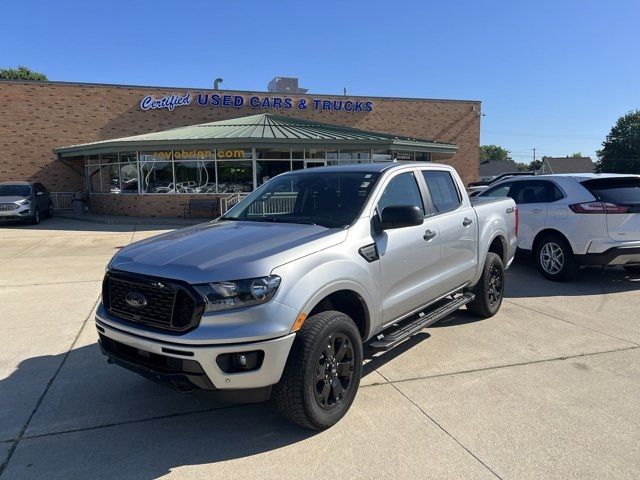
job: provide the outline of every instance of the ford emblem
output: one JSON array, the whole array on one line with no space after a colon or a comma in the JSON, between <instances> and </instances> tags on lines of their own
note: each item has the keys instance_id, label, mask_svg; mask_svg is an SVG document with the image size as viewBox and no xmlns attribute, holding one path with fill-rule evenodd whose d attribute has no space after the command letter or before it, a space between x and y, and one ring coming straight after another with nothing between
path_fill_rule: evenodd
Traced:
<instances>
[{"instance_id":1,"label":"ford emblem","mask_svg":"<svg viewBox=\"0 0 640 480\"><path fill-rule=\"evenodd\" d=\"M146 296L139 292L134 291L126 293L125 299L126 303L132 307L136 308L140 308L145 307L148 303Z\"/></svg>"}]
</instances>

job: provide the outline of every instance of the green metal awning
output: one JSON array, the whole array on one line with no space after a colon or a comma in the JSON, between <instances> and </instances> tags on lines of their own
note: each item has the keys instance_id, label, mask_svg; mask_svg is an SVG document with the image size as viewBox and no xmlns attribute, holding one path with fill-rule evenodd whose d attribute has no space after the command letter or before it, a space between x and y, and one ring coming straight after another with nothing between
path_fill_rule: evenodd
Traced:
<instances>
[{"instance_id":1,"label":"green metal awning","mask_svg":"<svg viewBox=\"0 0 640 480\"><path fill-rule=\"evenodd\" d=\"M260 114L244 117L176 128L164 131L55 148L53 151L61 156L73 156L121 150L145 150L160 147L202 146L206 145L221 146L265 147L274 146L300 146L314 148L344 147L381 148L449 153L454 154L458 147L454 144L367 131L336 125L272 114Z\"/></svg>"}]
</instances>

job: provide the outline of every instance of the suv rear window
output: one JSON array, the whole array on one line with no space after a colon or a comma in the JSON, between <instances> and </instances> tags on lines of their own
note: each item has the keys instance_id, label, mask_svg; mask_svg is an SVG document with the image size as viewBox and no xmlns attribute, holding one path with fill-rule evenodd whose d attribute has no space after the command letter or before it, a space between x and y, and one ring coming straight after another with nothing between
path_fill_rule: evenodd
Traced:
<instances>
[{"instance_id":1,"label":"suv rear window","mask_svg":"<svg viewBox=\"0 0 640 480\"><path fill-rule=\"evenodd\" d=\"M619 177L615 178L606 178L587 180L580 183L591 192L597 199L618 205L627 206L640 206L640 177Z\"/></svg>"}]
</instances>

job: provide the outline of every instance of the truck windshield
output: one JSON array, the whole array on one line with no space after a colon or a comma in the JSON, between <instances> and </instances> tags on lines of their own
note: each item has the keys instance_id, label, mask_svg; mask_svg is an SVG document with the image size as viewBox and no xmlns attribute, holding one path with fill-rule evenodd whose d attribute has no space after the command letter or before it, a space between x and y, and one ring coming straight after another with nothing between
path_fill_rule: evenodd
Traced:
<instances>
[{"instance_id":1,"label":"truck windshield","mask_svg":"<svg viewBox=\"0 0 640 480\"><path fill-rule=\"evenodd\" d=\"M275 222L309 224L319 225L328 228L335 228L347 226L354 221L364 205L379 177L379 172L358 172L351 171L329 172L315 172L307 170L279 176L267 182L224 215L220 220L236 220L262 222Z\"/></svg>"},{"instance_id":2,"label":"truck windshield","mask_svg":"<svg viewBox=\"0 0 640 480\"><path fill-rule=\"evenodd\" d=\"M0 185L0 196L27 196L31 195L31 189L29 185L10 185L4 184L6 185Z\"/></svg>"}]
</instances>

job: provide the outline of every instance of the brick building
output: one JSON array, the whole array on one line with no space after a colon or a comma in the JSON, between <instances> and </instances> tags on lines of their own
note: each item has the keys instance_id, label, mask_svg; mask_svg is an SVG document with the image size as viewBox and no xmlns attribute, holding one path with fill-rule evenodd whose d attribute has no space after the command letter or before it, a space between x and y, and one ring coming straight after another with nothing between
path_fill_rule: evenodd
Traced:
<instances>
[{"instance_id":1,"label":"brick building","mask_svg":"<svg viewBox=\"0 0 640 480\"><path fill-rule=\"evenodd\" d=\"M270 175L277 162L288 162L292 169L326 164L383 160L392 158L440 161L454 166L467 183L478 177L480 101L340 96L227 91L177 88L50 82L0 81L0 145L4 153L0 158L0 181L19 180L38 180L55 192L86 191L93 212L134 215L180 215L188 198L220 198L254 188ZM278 143L277 138L272 138L269 147L271 154L256 150L267 146L247 136L226 146L218 137L200 142L190 139L172 144L153 142L148 144L114 143L138 135L227 120L226 125L233 125L239 119L264 113L304 120L307 128L336 128L372 136L372 144L323 141L303 135L296 140ZM245 150L244 158L223 156ZM226 178L230 173L243 177L233 182ZM232 161L238 161L238 168L227 168Z\"/></svg>"}]
</instances>

